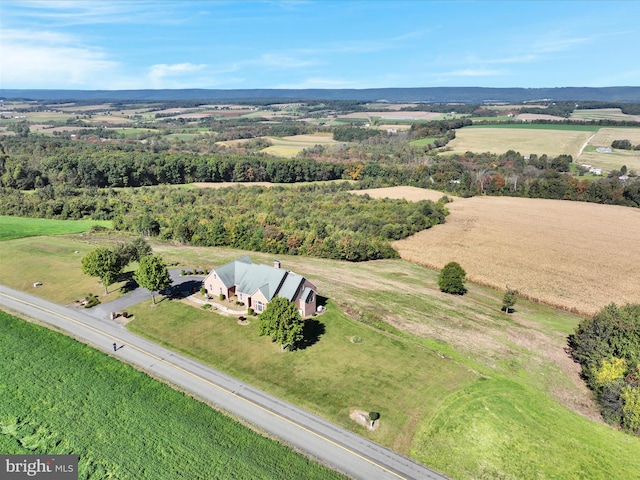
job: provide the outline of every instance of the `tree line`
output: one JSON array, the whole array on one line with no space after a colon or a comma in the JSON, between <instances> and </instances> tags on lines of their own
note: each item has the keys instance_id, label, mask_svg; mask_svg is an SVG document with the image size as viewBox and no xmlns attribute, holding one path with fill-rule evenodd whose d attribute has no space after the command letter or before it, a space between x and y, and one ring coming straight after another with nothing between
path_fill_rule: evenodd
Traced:
<instances>
[{"instance_id":1,"label":"tree line","mask_svg":"<svg viewBox=\"0 0 640 480\"><path fill-rule=\"evenodd\" d=\"M375 199L347 192L349 185L327 184L296 187L230 187L219 189L187 189L164 186L120 189L75 189L64 187L38 189L34 195L13 189L0 190L4 200L0 207L0 214L32 217L112 220L116 229L190 245L223 246L279 254L304 255L352 261L359 261L398 257L397 251L389 243L443 222L447 212L443 204L428 201L410 202L403 200Z\"/></svg>"}]
</instances>

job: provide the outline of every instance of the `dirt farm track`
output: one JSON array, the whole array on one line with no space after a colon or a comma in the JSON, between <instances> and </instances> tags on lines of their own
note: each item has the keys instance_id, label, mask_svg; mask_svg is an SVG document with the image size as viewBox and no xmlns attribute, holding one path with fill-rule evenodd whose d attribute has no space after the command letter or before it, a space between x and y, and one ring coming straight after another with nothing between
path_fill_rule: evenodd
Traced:
<instances>
[{"instance_id":1,"label":"dirt farm track","mask_svg":"<svg viewBox=\"0 0 640 480\"><path fill-rule=\"evenodd\" d=\"M500 289L515 288L529 298L589 316L611 302L622 304L640 302L640 209L570 201L499 197L478 197L465 199L455 197L447 206L450 212L445 223L394 243L403 259L439 269L451 261L458 261L466 271L468 280ZM371 196L417 200L421 189L401 187L365 191ZM422 198L435 200L443 194L426 190Z\"/></svg>"}]
</instances>

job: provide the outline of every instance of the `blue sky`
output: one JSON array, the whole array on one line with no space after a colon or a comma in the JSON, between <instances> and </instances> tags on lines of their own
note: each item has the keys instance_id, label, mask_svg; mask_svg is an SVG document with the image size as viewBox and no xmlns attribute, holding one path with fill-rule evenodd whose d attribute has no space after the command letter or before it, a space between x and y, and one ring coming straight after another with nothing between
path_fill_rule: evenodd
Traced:
<instances>
[{"instance_id":1,"label":"blue sky","mask_svg":"<svg viewBox=\"0 0 640 480\"><path fill-rule=\"evenodd\" d=\"M257 88L351 88L473 86L489 87L640 86L640 1L521 1L513 0L491 1L295 1L157 1L94 0L90 1L20 1L0 0L0 89L116 89L199 88L234 89Z\"/></svg>"}]
</instances>

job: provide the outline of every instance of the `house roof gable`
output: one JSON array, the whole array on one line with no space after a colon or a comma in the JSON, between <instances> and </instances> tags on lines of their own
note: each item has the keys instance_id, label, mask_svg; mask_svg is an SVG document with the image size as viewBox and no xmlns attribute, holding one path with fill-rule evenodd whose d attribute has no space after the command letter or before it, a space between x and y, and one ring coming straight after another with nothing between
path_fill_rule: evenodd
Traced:
<instances>
[{"instance_id":1,"label":"house roof gable","mask_svg":"<svg viewBox=\"0 0 640 480\"><path fill-rule=\"evenodd\" d=\"M248 256L247 255L213 270L227 288L236 287L236 293L242 293L250 296L259 291L269 302L275 295L280 296L292 301L306 280L304 276L282 269L260 264L254 264Z\"/></svg>"}]
</instances>

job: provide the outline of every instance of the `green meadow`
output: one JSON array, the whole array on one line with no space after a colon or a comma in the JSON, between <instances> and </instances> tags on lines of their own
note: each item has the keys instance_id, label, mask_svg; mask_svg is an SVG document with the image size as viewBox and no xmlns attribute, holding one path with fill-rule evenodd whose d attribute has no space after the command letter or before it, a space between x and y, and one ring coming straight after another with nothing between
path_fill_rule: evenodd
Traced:
<instances>
[{"instance_id":1,"label":"green meadow","mask_svg":"<svg viewBox=\"0 0 640 480\"><path fill-rule=\"evenodd\" d=\"M85 232L97 225L105 227L111 227L111 221L77 220L64 220L42 219L27 218L8 216L0 216L0 241L8 240L32 236L42 236L68 234Z\"/></svg>"}]
</instances>

